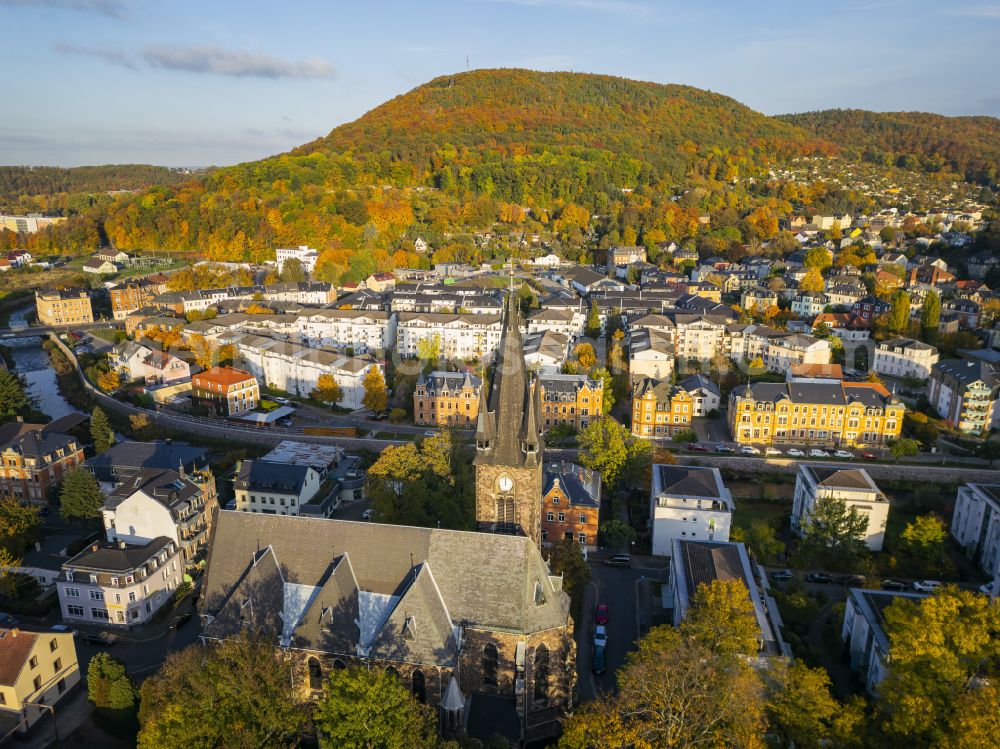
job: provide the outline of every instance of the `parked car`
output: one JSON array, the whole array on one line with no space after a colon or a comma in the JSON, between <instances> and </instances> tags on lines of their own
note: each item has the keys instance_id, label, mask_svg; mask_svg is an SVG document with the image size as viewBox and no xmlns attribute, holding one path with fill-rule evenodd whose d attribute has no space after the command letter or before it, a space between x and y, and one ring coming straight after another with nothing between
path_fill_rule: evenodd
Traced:
<instances>
[{"instance_id":1,"label":"parked car","mask_svg":"<svg viewBox=\"0 0 1000 749\"><path fill-rule=\"evenodd\" d=\"M604 560L604 564L607 566L615 566L619 567L630 568L631 564L631 559L629 554L617 554Z\"/></svg>"},{"instance_id":2,"label":"parked car","mask_svg":"<svg viewBox=\"0 0 1000 749\"><path fill-rule=\"evenodd\" d=\"M117 643L120 638L115 633L101 631L96 633L87 633L82 636L83 641L90 644L111 646Z\"/></svg>"},{"instance_id":3,"label":"parked car","mask_svg":"<svg viewBox=\"0 0 1000 749\"><path fill-rule=\"evenodd\" d=\"M607 604L599 604L596 610L595 619L596 624L601 625L606 625L608 622L608 608Z\"/></svg>"},{"instance_id":4,"label":"parked car","mask_svg":"<svg viewBox=\"0 0 1000 749\"><path fill-rule=\"evenodd\" d=\"M870 452L863 452L861 455L862 458L866 460L876 460L877 456L874 454Z\"/></svg>"},{"instance_id":5,"label":"parked car","mask_svg":"<svg viewBox=\"0 0 1000 749\"><path fill-rule=\"evenodd\" d=\"M193 616L191 612L184 612L173 617L168 626L169 629L175 631L179 629L190 620Z\"/></svg>"},{"instance_id":6,"label":"parked car","mask_svg":"<svg viewBox=\"0 0 1000 749\"><path fill-rule=\"evenodd\" d=\"M779 449L771 447L767 447L765 450L765 456L781 456L783 453Z\"/></svg>"},{"instance_id":7,"label":"parked car","mask_svg":"<svg viewBox=\"0 0 1000 749\"><path fill-rule=\"evenodd\" d=\"M740 452L744 454L751 455L760 455L761 451L757 448L751 445L744 445L740 447Z\"/></svg>"},{"instance_id":8,"label":"parked car","mask_svg":"<svg viewBox=\"0 0 1000 749\"><path fill-rule=\"evenodd\" d=\"M806 577L807 582L828 584L833 582L833 579L831 575L824 573L809 573Z\"/></svg>"},{"instance_id":9,"label":"parked car","mask_svg":"<svg viewBox=\"0 0 1000 749\"><path fill-rule=\"evenodd\" d=\"M715 451L719 453L734 453L735 449L729 446L722 444L717 444L715 447Z\"/></svg>"},{"instance_id":10,"label":"parked car","mask_svg":"<svg viewBox=\"0 0 1000 749\"><path fill-rule=\"evenodd\" d=\"M598 647L604 648L607 644L607 630L606 625L598 625L595 627L594 642L595 648Z\"/></svg>"},{"instance_id":11,"label":"parked car","mask_svg":"<svg viewBox=\"0 0 1000 749\"><path fill-rule=\"evenodd\" d=\"M287 427L292 427L293 423L291 419L287 418L282 418L284 419L280 419L278 423L282 426Z\"/></svg>"},{"instance_id":12,"label":"parked car","mask_svg":"<svg viewBox=\"0 0 1000 749\"><path fill-rule=\"evenodd\" d=\"M286 406L290 404L290 400L286 398L277 396L273 397L273 401L277 403L282 405L286 405Z\"/></svg>"},{"instance_id":13,"label":"parked car","mask_svg":"<svg viewBox=\"0 0 1000 749\"><path fill-rule=\"evenodd\" d=\"M687 447L688 451L703 452L708 452L708 448L699 444L695 443L689 443Z\"/></svg>"},{"instance_id":14,"label":"parked car","mask_svg":"<svg viewBox=\"0 0 1000 749\"><path fill-rule=\"evenodd\" d=\"M932 580L924 580L920 581L914 581L912 585L914 591L925 593L934 593L940 588L942 584L940 581Z\"/></svg>"},{"instance_id":15,"label":"parked car","mask_svg":"<svg viewBox=\"0 0 1000 749\"><path fill-rule=\"evenodd\" d=\"M363 520L372 520L374 513L374 508L368 508L364 510L361 516Z\"/></svg>"},{"instance_id":16,"label":"parked car","mask_svg":"<svg viewBox=\"0 0 1000 749\"><path fill-rule=\"evenodd\" d=\"M76 637L80 635L79 631L65 624L52 624L51 630L55 632L65 633L69 633Z\"/></svg>"},{"instance_id":17,"label":"parked car","mask_svg":"<svg viewBox=\"0 0 1000 749\"><path fill-rule=\"evenodd\" d=\"M595 647L594 649L592 661L592 669L594 673L599 675L604 673L606 669L605 647Z\"/></svg>"},{"instance_id":18,"label":"parked car","mask_svg":"<svg viewBox=\"0 0 1000 749\"><path fill-rule=\"evenodd\" d=\"M793 575L792 571L788 569L778 571L771 573L771 579L775 581L787 581L792 579Z\"/></svg>"},{"instance_id":19,"label":"parked car","mask_svg":"<svg viewBox=\"0 0 1000 749\"><path fill-rule=\"evenodd\" d=\"M809 450L809 456L815 458L824 458L829 457L829 453L824 450L815 448Z\"/></svg>"},{"instance_id":20,"label":"parked car","mask_svg":"<svg viewBox=\"0 0 1000 749\"><path fill-rule=\"evenodd\" d=\"M866 583L866 578L862 575L845 575L837 578L836 580L837 584L848 587L864 587Z\"/></svg>"},{"instance_id":21,"label":"parked car","mask_svg":"<svg viewBox=\"0 0 1000 749\"><path fill-rule=\"evenodd\" d=\"M423 433L424 438L425 437L435 437L440 436L440 432L433 430L428 430Z\"/></svg>"},{"instance_id":22,"label":"parked car","mask_svg":"<svg viewBox=\"0 0 1000 749\"><path fill-rule=\"evenodd\" d=\"M895 579L889 579L881 581L880 587L882 590L903 591L907 589L907 583L901 580Z\"/></svg>"},{"instance_id":23,"label":"parked car","mask_svg":"<svg viewBox=\"0 0 1000 749\"><path fill-rule=\"evenodd\" d=\"M848 451L842 450L837 450L834 454L835 457L845 459L853 459L854 455Z\"/></svg>"},{"instance_id":24,"label":"parked car","mask_svg":"<svg viewBox=\"0 0 1000 749\"><path fill-rule=\"evenodd\" d=\"M787 455L793 457L804 457L804 453L800 450L796 448L792 448L787 451Z\"/></svg>"}]
</instances>

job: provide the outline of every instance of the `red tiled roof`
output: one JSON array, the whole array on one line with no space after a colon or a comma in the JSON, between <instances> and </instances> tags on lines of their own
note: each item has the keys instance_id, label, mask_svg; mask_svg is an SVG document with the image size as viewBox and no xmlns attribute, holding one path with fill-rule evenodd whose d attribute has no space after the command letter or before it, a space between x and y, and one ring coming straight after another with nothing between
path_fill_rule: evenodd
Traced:
<instances>
[{"instance_id":1,"label":"red tiled roof","mask_svg":"<svg viewBox=\"0 0 1000 749\"><path fill-rule=\"evenodd\" d=\"M36 639L36 634L15 629L0 629L0 684L12 686L16 680L32 650Z\"/></svg>"},{"instance_id":2,"label":"red tiled roof","mask_svg":"<svg viewBox=\"0 0 1000 749\"><path fill-rule=\"evenodd\" d=\"M193 383L196 387L201 383L206 383L223 385L227 388L231 386L251 379L255 380L256 378L248 372L230 367L213 367L209 369L197 374L193 378Z\"/></svg>"}]
</instances>

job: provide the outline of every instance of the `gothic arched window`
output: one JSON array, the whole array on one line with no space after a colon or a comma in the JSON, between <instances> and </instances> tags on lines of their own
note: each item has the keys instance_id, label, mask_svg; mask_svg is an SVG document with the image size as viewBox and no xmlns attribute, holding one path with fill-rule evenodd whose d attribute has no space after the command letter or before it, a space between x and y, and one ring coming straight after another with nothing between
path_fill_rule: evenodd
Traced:
<instances>
[{"instance_id":1,"label":"gothic arched window","mask_svg":"<svg viewBox=\"0 0 1000 749\"><path fill-rule=\"evenodd\" d=\"M426 701L426 690L425 677L423 673L420 669L415 669L412 674L411 679L411 686L414 697L418 702L423 703Z\"/></svg>"},{"instance_id":2,"label":"gothic arched window","mask_svg":"<svg viewBox=\"0 0 1000 749\"><path fill-rule=\"evenodd\" d=\"M311 690L318 690L322 689L322 668L318 659L311 656L308 661L309 685Z\"/></svg>"}]
</instances>

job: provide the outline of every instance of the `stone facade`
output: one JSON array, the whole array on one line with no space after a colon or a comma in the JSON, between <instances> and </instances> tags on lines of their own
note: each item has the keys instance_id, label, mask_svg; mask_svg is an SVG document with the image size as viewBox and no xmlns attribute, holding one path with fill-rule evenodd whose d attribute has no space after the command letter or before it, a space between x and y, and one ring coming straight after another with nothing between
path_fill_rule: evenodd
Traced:
<instances>
[{"instance_id":1,"label":"stone facade","mask_svg":"<svg viewBox=\"0 0 1000 749\"><path fill-rule=\"evenodd\" d=\"M493 532L501 526L514 526L541 546L542 463L532 466L510 466L483 464L476 464L476 517L481 531ZM506 488L506 479L510 480L511 486Z\"/></svg>"}]
</instances>

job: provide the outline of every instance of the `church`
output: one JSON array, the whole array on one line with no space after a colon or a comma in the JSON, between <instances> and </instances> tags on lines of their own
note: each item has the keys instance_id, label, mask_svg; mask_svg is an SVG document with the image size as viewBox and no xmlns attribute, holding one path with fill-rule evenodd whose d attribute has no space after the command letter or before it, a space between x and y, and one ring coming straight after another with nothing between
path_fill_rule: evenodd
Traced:
<instances>
[{"instance_id":1,"label":"church","mask_svg":"<svg viewBox=\"0 0 1000 749\"><path fill-rule=\"evenodd\" d=\"M516 300L512 293L506 311L504 335L488 400L484 392L476 434L476 532L226 511L218 513L210 545L201 608L204 641L222 640L251 629L272 640L289 661L295 684L304 702L319 698L328 671L356 664L393 671L420 702L438 707L443 732L464 731L484 740L499 732L515 744L554 735L575 691L576 657L569 597L562 587L562 578L551 574L540 552L543 443L538 420L538 392L525 367Z\"/></svg>"}]
</instances>

